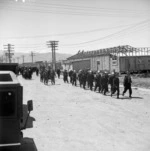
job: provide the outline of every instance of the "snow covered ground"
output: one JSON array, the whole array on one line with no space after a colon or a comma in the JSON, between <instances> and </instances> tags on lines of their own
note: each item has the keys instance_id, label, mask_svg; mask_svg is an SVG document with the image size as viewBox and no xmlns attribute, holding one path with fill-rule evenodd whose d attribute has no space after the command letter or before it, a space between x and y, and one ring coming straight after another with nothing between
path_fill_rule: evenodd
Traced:
<instances>
[{"instance_id":1,"label":"snow covered ground","mask_svg":"<svg viewBox=\"0 0 150 151\"><path fill-rule=\"evenodd\" d=\"M128 98L128 91L125 96L120 96L120 99L116 99L116 96L110 97L110 93L106 96L92 91L83 89L78 86L76 87L69 84L63 82L62 77L59 79L56 78L56 85L52 85L50 84L47 86L40 82L39 77L36 77L34 73L32 80L26 80L19 76L19 80L23 86L24 90L24 104L26 104L28 100L33 100L34 108L30 116L35 119L33 122L33 128L29 128L23 131L26 140L23 146L27 146L30 144L35 143L34 147L31 145L30 149L21 149L28 151L75 151L150 151L150 90L133 89L133 98L131 99ZM121 90L122 93L122 87Z\"/></svg>"}]
</instances>

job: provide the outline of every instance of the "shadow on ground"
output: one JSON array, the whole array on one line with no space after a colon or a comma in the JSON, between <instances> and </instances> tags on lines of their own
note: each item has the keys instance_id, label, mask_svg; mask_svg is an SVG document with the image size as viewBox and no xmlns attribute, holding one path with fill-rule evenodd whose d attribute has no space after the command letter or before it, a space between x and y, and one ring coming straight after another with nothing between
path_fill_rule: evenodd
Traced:
<instances>
[{"instance_id":1,"label":"shadow on ground","mask_svg":"<svg viewBox=\"0 0 150 151\"><path fill-rule=\"evenodd\" d=\"M24 137L21 142L21 146L20 151L37 151L37 149L33 138L28 138L31 136L27 137ZM35 121L35 118L34 118L30 116L28 118L27 123L26 121L28 114L28 109L27 105L24 104L23 107L23 120L22 127L27 129L28 128L33 128L33 121ZM26 122L26 127L24 127L25 125Z\"/></svg>"},{"instance_id":2,"label":"shadow on ground","mask_svg":"<svg viewBox=\"0 0 150 151\"><path fill-rule=\"evenodd\" d=\"M34 141L33 138L30 138L26 137L22 139L20 151L37 151L37 149Z\"/></svg>"},{"instance_id":3,"label":"shadow on ground","mask_svg":"<svg viewBox=\"0 0 150 151\"><path fill-rule=\"evenodd\" d=\"M22 129L25 125L25 124L28 114L28 110L27 105L24 104L23 107L23 123L21 125ZM29 116L26 124L26 128L33 128L33 121L35 121L35 118L34 118L30 116Z\"/></svg>"}]
</instances>

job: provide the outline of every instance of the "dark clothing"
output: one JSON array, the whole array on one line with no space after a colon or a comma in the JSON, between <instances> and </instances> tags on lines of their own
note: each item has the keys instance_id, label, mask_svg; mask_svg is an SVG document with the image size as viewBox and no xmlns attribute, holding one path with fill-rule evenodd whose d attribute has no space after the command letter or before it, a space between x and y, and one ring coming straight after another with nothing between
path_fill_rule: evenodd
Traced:
<instances>
[{"instance_id":1,"label":"dark clothing","mask_svg":"<svg viewBox=\"0 0 150 151\"><path fill-rule=\"evenodd\" d=\"M60 77L60 73L61 73L60 69L57 69L57 74L59 79Z\"/></svg>"},{"instance_id":2,"label":"dark clothing","mask_svg":"<svg viewBox=\"0 0 150 151\"><path fill-rule=\"evenodd\" d=\"M107 91L108 93L108 78L105 74L105 76L102 76L101 83L102 88L101 91L105 96Z\"/></svg>"},{"instance_id":3,"label":"dark clothing","mask_svg":"<svg viewBox=\"0 0 150 151\"><path fill-rule=\"evenodd\" d=\"M77 77L76 72L73 72L72 75L72 85L75 85L76 86Z\"/></svg>"},{"instance_id":4,"label":"dark clothing","mask_svg":"<svg viewBox=\"0 0 150 151\"><path fill-rule=\"evenodd\" d=\"M78 77L79 82L80 86L81 87L83 83L82 79L83 73L81 72L79 72Z\"/></svg>"},{"instance_id":5,"label":"dark clothing","mask_svg":"<svg viewBox=\"0 0 150 151\"><path fill-rule=\"evenodd\" d=\"M86 85L87 74L88 73L84 72L82 74L82 80L81 78L83 85L84 90Z\"/></svg>"},{"instance_id":6,"label":"dark clothing","mask_svg":"<svg viewBox=\"0 0 150 151\"><path fill-rule=\"evenodd\" d=\"M117 90L117 98L119 98L120 91L119 88L119 78L118 77L114 77L113 82L113 91L111 93L111 97L113 93L114 94Z\"/></svg>"},{"instance_id":7,"label":"dark clothing","mask_svg":"<svg viewBox=\"0 0 150 151\"><path fill-rule=\"evenodd\" d=\"M65 83L67 82L68 84L68 75L67 71L64 71L63 75L63 79Z\"/></svg>"},{"instance_id":8,"label":"dark clothing","mask_svg":"<svg viewBox=\"0 0 150 151\"><path fill-rule=\"evenodd\" d=\"M129 97L131 97L132 93L131 83L132 83L131 77L126 75L124 79L124 87L123 96L125 94L128 89L129 91Z\"/></svg>"},{"instance_id":9,"label":"dark clothing","mask_svg":"<svg viewBox=\"0 0 150 151\"><path fill-rule=\"evenodd\" d=\"M115 77L113 76L115 75L110 75L108 80L108 84L110 84L111 95L112 93L113 95L114 87L113 81Z\"/></svg>"},{"instance_id":10,"label":"dark clothing","mask_svg":"<svg viewBox=\"0 0 150 151\"><path fill-rule=\"evenodd\" d=\"M71 70L69 71L70 83L72 83L72 77L73 71Z\"/></svg>"},{"instance_id":11,"label":"dark clothing","mask_svg":"<svg viewBox=\"0 0 150 151\"><path fill-rule=\"evenodd\" d=\"M90 88L91 91L93 88L94 75L93 73L89 73L87 78L88 80L88 85Z\"/></svg>"},{"instance_id":12,"label":"dark clothing","mask_svg":"<svg viewBox=\"0 0 150 151\"><path fill-rule=\"evenodd\" d=\"M101 81L101 75L99 74L97 74L95 78L95 88L94 90L95 92L98 87L99 89L99 93L101 89L101 83L100 85Z\"/></svg>"}]
</instances>

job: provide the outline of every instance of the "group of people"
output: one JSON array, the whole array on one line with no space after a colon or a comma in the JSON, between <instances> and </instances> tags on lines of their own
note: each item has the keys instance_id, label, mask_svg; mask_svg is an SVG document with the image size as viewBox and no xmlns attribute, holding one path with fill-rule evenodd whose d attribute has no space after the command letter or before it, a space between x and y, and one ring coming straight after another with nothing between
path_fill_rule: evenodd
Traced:
<instances>
[{"instance_id":1,"label":"group of people","mask_svg":"<svg viewBox=\"0 0 150 151\"><path fill-rule=\"evenodd\" d=\"M32 79L32 76L33 72L36 72L37 77L39 73L39 69L37 67L25 66L17 66L15 71L16 75L17 76L21 74L23 78L28 79Z\"/></svg>"},{"instance_id":2,"label":"group of people","mask_svg":"<svg viewBox=\"0 0 150 151\"><path fill-rule=\"evenodd\" d=\"M40 81L44 83L46 85L48 85L49 80L50 80L52 85L56 84L55 83L55 77L56 75L54 70L53 69L52 70L50 66L46 67L45 66L41 66L40 69Z\"/></svg>"},{"instance_id":3,"label":"group of people","mask_svg":"<svg viewBox=\"0 0 150 151\"><path fill-rule=\"evenodd\" d=\"M75 86L77 85L77 80L79 83L80 87L82 87L84 89L89 88L92 92L92 90L97 91L98 89L98 92L103 94L106 95L109 91L109 84L110 86L110 92L112 97L117 91L117 98L119 98L120 92L120 86L119 88L120 82L119 77L119 73L113 72L110 74L106 73L108 72L103 72L97 71L95 74L93 71L89 70L79 70L78 74L75 70L70 70L68 73L67 70L64 70L63 75L63 79L65 83L70 83ZM132 95L132 91L131 84L132 82L131 77L129 72L128 71L124 78L123 84L124 86L124 90L122 94L124 97L124 95L128 89L129 91L129 96L131 99ZM69 81L68 79L69 76Z\"/></svg>"}]
</instances>

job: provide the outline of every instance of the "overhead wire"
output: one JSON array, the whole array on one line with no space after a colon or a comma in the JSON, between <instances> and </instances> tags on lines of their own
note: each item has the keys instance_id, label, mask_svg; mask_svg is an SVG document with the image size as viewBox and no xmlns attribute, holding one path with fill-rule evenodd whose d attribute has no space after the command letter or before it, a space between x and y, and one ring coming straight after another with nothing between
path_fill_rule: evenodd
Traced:
<instances>
[{"instance_id":1,"label":"overhead wire","mask_svg":"<svg viewBox=\"0 0 150 151\"><path fill-rule=\"evenodd\" d=\"M150 21L150 20L148 20L146 21L140 22L140 23L131 27L129 27L119 31L112 34L110 34L106 36L96 39L84 42L80 43L72 44L63 45L65 46L78 45L80 45L93 42L102 40L103 39L111 37L124 32L128 30L136 27L137 26L142 25L140 24L145 24L145 23Z\"/></svg>"},{"instance_id":2,"label":"overhead wire","mask_svg":"<svg viewBox=\"0 0 150 151\"><path fill-rule=\"evenodd\" d=\"M2 2L9 2L9 3L17 5L17 4L21 4L25 6L32 6L30 5L34 6L38 6L39 4L39 7L45 7L43 8L48 7L52 7L52 6L64 8L69 8L74 9L72 8L81 9L86 9L91 10L89 9L96 10L104 10L109 11L109 10L113 11L117 11L121 12L119 11L132 12L137 12L135 13L139 12L143 12L147 11L147 12L150 10L138 10L124 9L112 8L108 7L110 8L96 7L83 6L79 5L72 5L64 4L64 3L62 4L58 3L60 4L49 3L33 2L32 1L25 3L17 2L17 3L10 1L6 0Z\"/></svg>"},{"instance_id":3,"label":"overhead wire","mask_svg":"<svg viewBox=\"0 0 150 151\"><path fill-rule=\"evenodd\" d=\"M48 11L50 10L45 9L45 7L43 7L35 5L30 5L28 4L33 4L32 2L27 4L22 5L18 5L14 3L9 7L8 7L9 5L6 7L6 6L1 9L7 8L9 8L8 10L22 11L25 12L32 12L47 13L62 14L73 15L94 16L107 15L109 17L111 15L116 15L113 13L117 13L119 15L123 12L124 14L122 15L128 15L129 18L129 15L133 17L133 15L134 15L136 18L137 14L142 15L142 12L138 11L128 11L122 10L121 12L121 9L116 9L104 8L100 9L100 8L92 10L93 11L97 11L95 13L91 12L90 13L91 10L86 8L92 8L90 7L86 7L84 8L80 6L79 8L79 6L76 8L71 8L72 7L74 6L68 5L66 6L70 8L67 8L65 8L65 9L70 9L70 11ZM61 6L63 5L56 5L55 3L55 6ZM38 7L38 9L35 9L34 7ZM15 6L19 6L19 10L18 7L13 7ZM50 7L50 9L54 8L55 7ZM62 7L60 8L59 9L64 9L64 8ZM143 15L145 15L145 14L147 11L145 13L145 10ZM83 12L84 11L88 11L90 12ZM97 13L100 11L101 14ZM42 11L43 9L44 8L44 11ZM33 9L32 6L33 6L34 6ZM41 3L36 3L39 4ZM74 12L71 11L73 11L74 9ZM126 14L129 13L131 14ZM135 13L133 14L131 13Z\"/></svg>"},{"instance_id":4,"label":"overhead wire","mask_svg":"<svg viewBox=\"0 0 150 151\"><path fill-rule=\"evenodd\" d=\"M71 44L63 45L59 45L62 47L71 46L75 47L74 46L82 45L83 44L87 44L89 45L90 43L97 42L103 40L109 40L113 38L114 40L114 38L118 38L124 36L126 35L124 34L130 34L134 31L141 30L138 28L144 27L145 29L146 23L150 22L148 21L150 20L141 22L135 26L135 25L131 27L133 28L127 28L115 33L107 35L107 36L102 37L98 39L93 40L84 42L82 43ZM44 44L30 44L29 46L25 46L21 45L20 46L16 46L16 48L40 48L42 49L46 47L46 44L42 43ZM42 46L44 45L45 47Z\"/></svg>"},{"instance_id":5,"label":"overhead wire","mask_svg":"<svg viewBox=\"0 0 150 151\"><path fill-rule=\"evenodd\" d=\"M73 35L84 34L88 34L89 33L101 31L114 29L119 28L130 26L136 25L136 22L135 24L121 25L119 26L109 27L94 29L85 31L77 32L64 33L60 34L62 33L58 34L54 34L42 35L30 36L26 36L22 37L24 36L18 37L0 37L0 39L25 39L36 38L40 38L54 36L66 36Z\"/></svg>"},{"instance_id":6,"label":"overhead wire","mask_svg":"<svg viewBox=\"0 0 150 151\"><path fill-rule=\"evenodd\" d=\"M54 10L48 11L44 11L37 9L25 9L9 7L3 7L4 8L0 8L4 10L6 8L7 8L7 11L18 11L28 13L37 13L50 14L65 15L76 15L81 17L82 16L88 16L86 17L90 16L88 17L92 16L99 17L97 16L106 17L126 17L130 18L137 17L145 17L145 16L147 17L148 15L139 13L140 14L134 13L136 14L122 14L118 12L117 14L114 14L107 12L94 13L88 12L81 12L65 11L61 11L57 10L59 11L56 10L52 11Z\"/></svg>"}]
</instances>

